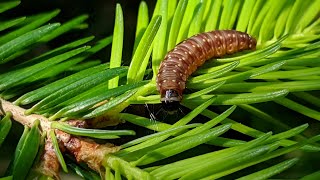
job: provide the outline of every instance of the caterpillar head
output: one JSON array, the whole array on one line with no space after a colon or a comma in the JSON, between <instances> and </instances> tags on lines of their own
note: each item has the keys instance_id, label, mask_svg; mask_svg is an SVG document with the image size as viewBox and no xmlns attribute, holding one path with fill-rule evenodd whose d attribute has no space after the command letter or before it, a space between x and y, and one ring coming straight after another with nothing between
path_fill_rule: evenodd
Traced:
<instances>
[{"instance_id":1,"label":"caterpillar head","mask_svg":"<svg viewBox=\"0 0 320 180\"><path fill-rule=\"evenodd\" d=\"M182 97L178 91L171 89L167 90L166 89L165 93L161 95L161 99L162 105L165 110L170 113L173 113L177 111L179 107L180 103L180 102L182 99Z\"/></svg>"}]
</instances>

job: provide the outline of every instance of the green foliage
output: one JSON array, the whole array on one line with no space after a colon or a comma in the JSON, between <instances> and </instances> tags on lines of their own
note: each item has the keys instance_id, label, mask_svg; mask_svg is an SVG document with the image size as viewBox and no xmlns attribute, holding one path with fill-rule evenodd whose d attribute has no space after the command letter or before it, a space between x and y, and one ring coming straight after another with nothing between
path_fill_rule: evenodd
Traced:
<instances>
[{"instance_id":1,"label":"green foliage","mask_svg":"<svg viewBox=\"0 0 320 180\"><path fill-rule=\"evenodd\" d=\"M119 152L105 155L102 162L105 172L105 179L178 179L214 179L223 177L245 179L263 179L273 177L297 163L301 156L285 160L284 155L292 156L294 150L299 150L303 155L306 151L319 152L319 131L313 131L308 128L308 124L291 124L293 113L319 126L320 115L318 108L320 104L319 91L320 39L319 0L308 3L302 0L293 1L259 0L182 0L178 1L158 0L150 22L148 5L143 0L140 4L133 49L123 49L124 33L124 19L121 5L117 3L113 35L97 41L92 47L87 45L95 37L88 37L75 40L24 62L19 61L20 56L61 35L80 27L85 27L84 22L89 15L82 15L62 24L58 23L46 24L58 14L59 10L26 17L18 17L0 22L0 31L5 32L0 38L0 97L26 109L25 114L40 114L58 122L51 122L49 134L62 169L67 172L69 167L85 179L99 179L98 175L75 163L66 163L53 130L58 129L72 135L100 139L113 139L125 135L135 135L134 130L109 130L77 128L60 121L76 118L89 120L102 117L120 119L155 132L122 144ZM160 104L155 82L159 66L166 52L185 39L195 34L216 29L234 29L247 32L258 40L257 51L245 52L209 61L195 72L187 81L187 90L181 104L191 110L183 117L175 117L173 125L122 111L130 105L141 104ZM31 128L26 126L17 146L13 159L3 179L25 179L34 162L39 161L41 142L40 120L35 120ZM11 128L11 121L15 116L14 112L6 112L0 123L0 146ZM89 57L112 43L110 62L102 63ZM122 66L122 58L123 51L133 52L129 67ZM17 6L20 2L1 2L0 13ZM283 116L270 113L269 107L291 112ZM264 124L271 124L277 133L273 135ZM302 178L309 179L319 176L319 171ZM253 166L257 167L257 172L242 170ZM231 133L240 133L250 138L239 138ZM267 162L274 165L270 167L255 166ZM208 151L199 151L199 147L208 147ZM232 136L223 137L226 131ZM244 176L239 178L238 170ZM214 146L220 146L219 150L215 150ZM281 160L273 161L274 157ZM152 78L147 75L152 72Z\"/></svg>"},{"instance_id":2,"label":"green foliage","mask_svg":"<svg viewBox=\"0 0 320 180\"><path fill-rule=\"evenodd\" d=\"M257 180L261 179L266 179L275 175L289 168L298 162L298 159L296 158L292 158L294 159L287 160L278 164L268 168L251 174L237 179L240 180L244 180L248 179L249 180L253 179Z\"/></svg>"},{"instance_id":3,"label":"green foliage","mask_svg":"<svg viewBox=\"0 0 320 180\"><path fill-rule=\"evenodd\" d=\"M134 95L137 91L137 89L132 90L128 91L123 94L118 96L104 104L98 107L91 112L83 116L85 118L93 118L98 116L102 116L103 115L113 108L114 108L118 105L122 103Z\"/></svg>"},{"instance_id":4,"label":"green foliage","mask_svg":"<svg viewBox=\"0 0 320 180\"><path fill-rule=\"evenodd\" d=\"M1 6L0 13L1 13L13 8L21 3L19 2L21 1L12 1L10 2L4 2L0 3L0 8Z\"/></svg>"},{"instance_id":5,"label":"green foliage","mask_svg":"<svg viewBox=\"0 0 320 180\"><path fill-rule=\"evenodd\" d=\"M222 125L207 131L190 136L183 137L179 137L166 141L162 143L151 146L147 148L142 149L134 153L126 154L128 155L122 158L126 159L127 156L131 159L139 157L138 159L132 162L132 164L136 166L139 165L144 165L164 159L180 153L187 150L206 142L213 138L218 136L222 134L228 130L231 126L230 124L226 125Z\"/></svg>"},{"instance_id":6,"label":"green foliage","mask_svg":"<svg viewBox=\"0 0 320 180\"><path fill-rule=\"evenodd\" d=\"M8 177L4 177L0 178L2 180L12 180L12 176L6 176Z\"/></svg>"},{"instance_id":7,"label":"green foliage","mask_svg":"<svg viewBox=\"0 0 320 180\"><path fill-rule=\"evenodd\" d=\"M91 72L93 74L100 72L102 72L108 66L104 65L100 65L92 68L87 69L87 70L76 73L70 76L54 82L48 85L38 89L34 91L32 91L22 96L17 100L14 102L17 104L28 104L38 100L40 100L49 95L64 87L65 84L70 84L74 82L78 81L86 77L89 72Z\"/></svg>"},{"instance_id":8,"label":"green foliage","mask_svg":"<svg viewBox=\"0 0 320 180\"><path fill-rule=\"evenodd\" d=\"M127 82L130 83L136 82L140 80L142 80L146 68L148 63L152 48L152 43L156 35L162 20L161 16L155 16L151 21L146 30L144 34L139 42L139 44L132 58L132 60L130 64L128 73L127 78Z\"/></svg>"},{"instance_id":9,"label":"green foliage","mask_svg":"<svg viewBox=\"0 0 320 180\"><path fill-rule=\"evenodd\" d=\"M60 25L60 24L56 23L58 24L53 24L45 26L30 32L12 40L8 42L6 40L8 39L3 40L3 41L8 43L6 43L0 46L0 52L1 50L0 57L1 63L6 62L7 62L6 59L7 58L12 54L20 50L29 46L30 45L35 43L36 42L46 34L52 31ZM1 43L1 39L0 41Z\"/></svg>"},{"instance_id":10,"label":"green foliage","mask_svg":"<svg viewBox=\"0 0 320 180\"><path fill-rule=\"evenodd\" d=\"M89 129L81 128L77 128L64 123L54 122L52 122L51 125L52 128L58 129L73 135L91 137L101 139L108 139L121 138L118 136L123 135L135 135L135 132L130 130L112 130L114 131L107 130Z\"/></svg>"},{"instance_id":11,"label":"green foliage","mask_svg":"<svg viewBox=\"0 0 320 180\"><path fill-rule=\"evenodd\" d=\"M152 67L154 76L154 78L157 73L161 62L163 58L166 53L167 36L168 18L167 16L168 12L168 0L163 0L157 2L158 9L155 10L154 15L154 17L156 17L155 15L157 15L161 17L161 23L158 31L154 39L154 41L152 51Z\"/></svg>"},{"instance_id":12,"label":"green foliage","mask_svg":"<svg viewBox=\"0 0 320 180\"><path fill-rule=\"evenodd\" d=\"M9 72L1 75L1 81L0 90L8 89L14 87L18 85L21 85L26 79L31 77L39 72L39 71L44 70L51 66L53 66L65 60L82 52L91 47L88 47L84 46L84 47L79 48L64 54L59 55L42 62L39 63L35 65L24 68L14 71ZM31 79L34 80L34 78Z\"/></svg>"},{"instance_id":13,"label":"green foliage","mask_svg":"<svg viewBox=\"0 0 320 180\"><path fill-rule=\"evenodd\" d=\"M12 125L11 118L12 114L10 112L6 113L6 115L2 120L1 118L0 125L0 147L1 145L5 139L8 134L10 130Z\"/></svg>"},{"instance_id":14,"label":"green foliage","mask_svg":"<svg viewBox=\"0 0 320 180\"><path fill-rule=\"evenodd\" d=\"M59 9L51 12L42 14L37 18L37 21L32 21L28 24L20 28L5 35L0 38L0 44L5 44L5 43L10 47L6 42L11 43L16 46L22 43L21 47L15 50L19 50L30 45L34 43L45 34L47 34L51 31L58 27L61 24L54 24L45 26L41 28L38 27L42 25L47 22L54 17L59 13ZM27 31L31 34L25 34L27 35L23 36ZM33 31L35 28L39 29ZM13 54L14 50L10 53ZM17 37L20 36L20 38L14 38ZM11 40L15 40L16 41L11 41ZM0 59L3 60L3 57ZM16 47L12 47L13 49Z\"/></svg>"},{"instance_id":15,"label":"green foliage","mask_svg":"<svg viewBox=\"0 0 320 180\"><path fill-rule=\"evenodd\" d=\"M64 107L62 108L57 108L60 109L57 113L50 117L51 120L53 120L60 117L77 117L77 116L80 112L84 112L88 111L88 108L92 107L96 104L100 102L102 102L111 98L115 96L118 96L122 94L131 89L139 87L144 84L146 84L144 82L140 82L140 83L125 85L112 89L107 89L104 84L99 85L79 95L74 98L70 98L69 100L64 102ZM115 99L111 99L107 104L115 101Z\"/></svg>"},{"instance_id":16,"label":"green foliage","mask_svg":"<svg viewBox=\"0 0 320 180\"><path fill-rule=\"evenodd\" d=\"M1 27L0 26L0 31L2 31L18 24L21 22L23 22L25 19L25 17L20 17L22 18L18 18L11 20L5 21L0 23Z\"/></svg>"},{"instance_id":17,"label":"green foliage","mask_svg":"<svg viewBox=\"0 0 320 180\"><path fill-rule=\"evenodd\" d=\"M317 171L313 173L305 176L300 179L304 180L311 180L318 179L320 176L320 171Z\"/></svg>"},{"instance_id":18,"label":"green foliage","mask_svg":"<svg viewBox=\"0 0 320 180\"><path fill-rule=\"evenodd\" d=\"M10 164L8 169L7 170L6 174L11 175L13 179L24 179L27 177L28 173L32 166L37 154L40 143L40 132L38 128L40 121L36 120L33 125L31 129L29 127L25 126L24 131L21 138L20 139L15 151L14 158ZM21 164L25 164L22 167Z\"/></svg>"},{"instance_id":19,"label":"green foliage","mask_svg":"<svg viewBox=\"0 0 320 180\"><path fill-rule=\"evenodd\" d=\"M137 20L137 25L136 29L135 40L133 50L134 53L144 33L145 32L149 22L148 8L146 3L143 1L140 2Z\"/></svg>"},{"instance_id":20,"label":"green foliage","mask_svg":"<svg viewBox=\"0 0 320 180\"><path fill-rule=\"evenodd\" d=\"M54 130L50 130L49 135L53 145L55 151L56 157L57 157L60 164L64 172L68 172L68 171L65 161L61 152L59 146Z\"/></svg>"},{"instance_id":21,"label":"green foliage","mask_svg":"<svg viewBox=\"0 0 320 180\"><path fill-rule=\"evenodd\" d=\"M64 87L51 94L45 98L35 105L29 110L25 113L31 113L35 111L39 111L53 107L65 101L65 99L69 99L73 97L74 97L74 95L88 90L92 87L94 87L105 81L110 79L126 71L127 70L123 68L119 68L117 69L113 69L109 71L102 71L88 76L88 75L84 78L78 81L71 83L68 86L64 85Z\"/></svg>"},{"instance_id":22,"label":"green foliage","mask_svg":"<svg viewBox=\"0 0 320 180\"><path fill-rule=\"evenodd\" d=\"M112 49L110 61L110 68L120 67L121 66L121 62L123 45L124 28L123 15L122 10L120 4L117 4L116 9L116 13L114 29L114 33L112 45ZM114 79L109 80L109 88L114 88L118 86L119 77L115 77Z\"/></svg>"},{"instance_id":23,"label":"green foliage","mask_svg":"<svg viewBox=\"0 0 320 180\"><path fill-rule=\"evenodd\" d=\"M81 177L86 180L99 180L101 179L100 176L93 172L91 172L86 169L82 168L79 166L73 163L69 163L71 164L68 164L68 167L72 169L74 171Z\"/></svg>"}]
</instances>

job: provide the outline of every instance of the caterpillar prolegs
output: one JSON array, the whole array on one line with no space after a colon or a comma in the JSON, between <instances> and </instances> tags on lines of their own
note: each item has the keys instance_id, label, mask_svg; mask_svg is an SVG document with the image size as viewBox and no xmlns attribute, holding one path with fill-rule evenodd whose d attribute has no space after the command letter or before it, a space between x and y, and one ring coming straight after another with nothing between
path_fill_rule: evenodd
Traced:
<instances>
[{"instance_id":1,"label":"caterpillar prolegs","mask_svg":"<svg viewBox=\"0 0 320 180\"><path fill-rule=\"evenodd\" d=\"M205 61L212 58L221 57L227 54L231 54L245 50L254 50L256 47L256 40L248 34L233 30L218 30L214 31L197 34L191 37L178 44L173 50L169 51L160 65L160 66L156 81L157 89L161 96L161 101L165 109L169 111L176 110L182 98L186 83L187 78L200 66L204 64Z\"/></svg>"}]
</instances>

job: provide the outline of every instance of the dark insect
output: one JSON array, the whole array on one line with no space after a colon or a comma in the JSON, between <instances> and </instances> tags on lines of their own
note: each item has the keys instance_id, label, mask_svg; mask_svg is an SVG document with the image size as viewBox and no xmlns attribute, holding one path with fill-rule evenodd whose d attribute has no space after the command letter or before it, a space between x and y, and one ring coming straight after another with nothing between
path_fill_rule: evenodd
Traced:
<instances>
[{"instance_id":1,"label":"dark insect","mask_svg":"<svg viewBox=\"0 0 320 180\"><path fill-rule=\"evenodd\" d=\"M193 36L180 43L166 55L160 66L156 82L158 90L161 96L161 101L165 110L170 111L176 110L179 106L185 86L187 78L200 66L207 60L211 58L221 57L227 54L232 54L244 50L254 50L256 47L256 40L248 34L233 30L218 30L214 31L202 33Z\"/></svg>"}]
</instances>

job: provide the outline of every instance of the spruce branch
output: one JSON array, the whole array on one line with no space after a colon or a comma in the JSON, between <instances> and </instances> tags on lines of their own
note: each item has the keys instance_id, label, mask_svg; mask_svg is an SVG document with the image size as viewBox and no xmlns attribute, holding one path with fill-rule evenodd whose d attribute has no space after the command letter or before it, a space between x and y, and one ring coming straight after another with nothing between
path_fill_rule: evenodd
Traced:
<instances>
[{"instance_id":1,"label":"spruce branch","mask_svg":"<svg viewBox=\"0 0 320 180\"><path fill-rule=\"evenodd\" d=\"M31 127L34 122L38 119L40 122L40 129L44 132L46 132L50 130L51 122L45 117L41 115L35 114L25 115L25 109L15 105L12 103L1 98L0 99L4 112L11 112L12 114L12 119L13 119L23 125L25 125L29 127ZM0 115L4 115L5 114L1 111L0 110Z\"/></svg>"},{"instance_id":2,"label":"spruce branch","mask_svg":"<svg viewBox=\"0 0 320 180\"><path fill-rule=\"evenodd\" d=\"M121 148L110 143L104 144L99 144L88 138L77 137L72 135L56 129L55 131L59 146L61 151L68 153L74 157L78 162L82 162L86 163L89 167L98 172L100 172L102 161L105 155L119 151ZM36 120L40 121L39 127L43 133L49 134L49 131L53 129L51 126L52 122L47 118L41 115L34 114L26 115L24 109L6 100L0 99L2 106L2 110L0 111L0 115L4 115L4 112L12 112L12 119L13 119L23 125L31 127ZM60 166L55 152L53 146L51 138L48 136L45 142L44 150L39 164L35 169L45 175L59 179L58 175ZM85 121L81 120L69 120L68 124L75 127L84 128L88 127Z\"/></svg>"}]
</instances>

